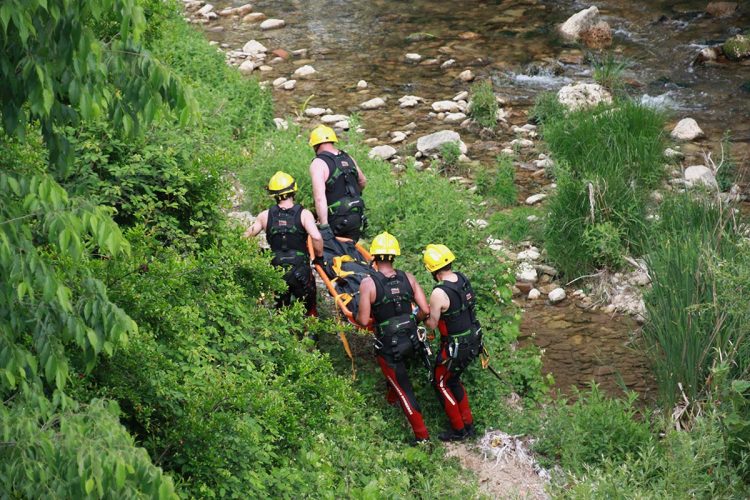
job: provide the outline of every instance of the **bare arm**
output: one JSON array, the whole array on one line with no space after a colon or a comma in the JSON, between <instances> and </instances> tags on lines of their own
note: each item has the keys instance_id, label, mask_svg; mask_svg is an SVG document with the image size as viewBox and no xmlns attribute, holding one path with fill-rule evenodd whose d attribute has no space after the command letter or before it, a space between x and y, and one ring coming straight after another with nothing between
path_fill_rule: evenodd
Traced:
<instances>
[{"instance_id":1,"label":"bare arm","mask_svg":"<svg viewBox=\"0 0 750 500\"><path fill-rule=\"evenodd\" d=\"M360 296L358 313L356 319L357 323L363 327L367 327L371 322L371 306L374 295L375 287L374 282L371 277L367 277L362 280L359 288Z\"/></svg>"},{"instance_id":2,"label":"bare arm","mask_svg":"<svg viewBox=\"0 0 750 500\"><path fill-rule=\"evenodd\" d=\"M264 210L257 216L253 224L248 228L244 234L244 236L248 238L257 236L261 231L265 231L267 223L268 217L268 210Z\"/></svg>"},{"instance_id":3,"label":"bare arm","mask_svg":"<svg viewBox=\"0 0 750 500\"><path fill-rule=\"evenodd\" d=\"M328 175L328 168L326 164L323 160L316 158L311 162L309 170L311 178L314 203L318 220L322 224L328 224L328 210L327 201L325 193L325 185Z\"/></svg>"},{"instance_id":4,"label":"bare arm","mask_svg":"<svg viewBox=\"0 0 750 500\"><path fill-rule=\"evenodd\" d=\"M430 315L425 322L425 325L430 329L435 329L438 325L442 313L447 310L450 304L450 300L444 291L439 288L437 288L432 291L430 298Z\"/></svg>"},{"instance_id":5,"label":"bare arm","mask_svg":"<svg viewBox=\"0 0 750 500\"><path fill-rule=\"evenodd\" d=\"M310 211L304 208L301 218L301 222L310 237L311 237L314 253L316 257L322 257L324 252L323 249L323 239L315 223L315 219Z\"/></svg>"},{"instance_id":6,"label":"bare arm","mask_svg":"<svg viewBox=\"0 0 750 500\"><path fill-rule=\"evenodd\" d=\"M360 189L360 191L363 191L366 185L367 181L367 180L364 174L357 164L355 160L354 162L357 170L358 176L358 182Z\"/></svg>"},{"instance_id":7,"label":"bare arm","mask_svg":"<svg viewBox=\"0 0 750 500\"><path fill-rule=\"evenodd\" d=\"M411 273L406 273L407 277L412 288L414 292L414 299L416 303L419 308L417 315L417 319L421 321L428 317L430 313L430 307L427 301L424 291Z\"/></svg>"}]
</instances>

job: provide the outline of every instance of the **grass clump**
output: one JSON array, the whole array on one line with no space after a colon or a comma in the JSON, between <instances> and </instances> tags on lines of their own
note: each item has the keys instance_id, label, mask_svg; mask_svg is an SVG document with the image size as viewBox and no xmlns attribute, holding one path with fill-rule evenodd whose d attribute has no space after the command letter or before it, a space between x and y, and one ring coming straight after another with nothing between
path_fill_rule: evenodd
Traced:
<instances>
[{"instance_id":1,"label":"grass clump","mask_svg":"<svg viewBox=\"0 0 750 500\"><path fill-rule=\"evenodd\" d=\"M501 208L505 208L514 205L517 200L517 188L515 184L515 168L511 157L504 155L497 158L495 171L489 171L483 170L477 176L477 184L479 193L495 202Z\"/></svg>"},{"instance_id":2,"label":"grass clump","mask_svg":"<svg viewBox=\"0 0 750 500\"><path fill-rule=\"evenodd\" d=\"M469 116L483 127L490 128L494 128L497 122L497 113L499 109L498 103L490 80L483 80L471 86L470 107Z\"/></svg>"},{"instance_id":3,"label":"grass clump","mask_svg":"<svg viewBox=\"0 0 750 500\"><path fill-rule=\"evenodd\" d=\"M542 214L540 210L535 208L523 206L519 206L511 209L496 212L490 217L488 230L493 237L517 243L526 240L531 240L538 244L543 241L544 233L544 226L541 220ZM529 220L530 215L539 218L539 220Z\"/></svg>"},{"instance_id":4,"label":"grass clump","mask_svg":"<svg viewBox=\"0 0 750 500\"><path fill-rule=\"evenodd\" d=\"M623 75L626 70L631 66L631 63L625 59L618 58L614 53L609 52L604 57L594 57L592 61L593 69L592 76L594 80L612 93L616 93L622 90L624 86Z\"/></svg>"},{"instance_id":5,"label":"grass clump","mask_svg":"<svg viewBox=\"0 0 750 500\"><path fill-rule=\"evenodd\" d=\"M452 175L460 172L460 160L461 152L459 144L456 142L448 142L441 145L440 150L440 159L437 166L438 172L445 175Z\"/></svg>"},{"instance_id":6,"label":"grass clump","mask_svg":"<svg viewBox=\"0 0 750 500\"><path fill-rule=\"evenodd\" d=\"M656 111L630 101L622 102L610 109L585 110L559 115L557 106L544 99L540 102L539 107L544 118L543 134L551 153L557 160L555 171L558 188L550 200L548 223L545 237L550 257L567 276L583 275L599 267L617 267L623 254L632 253L641 254L645 240L647 195L663 177L663 116Z\"/></svg>"}]
</instances>

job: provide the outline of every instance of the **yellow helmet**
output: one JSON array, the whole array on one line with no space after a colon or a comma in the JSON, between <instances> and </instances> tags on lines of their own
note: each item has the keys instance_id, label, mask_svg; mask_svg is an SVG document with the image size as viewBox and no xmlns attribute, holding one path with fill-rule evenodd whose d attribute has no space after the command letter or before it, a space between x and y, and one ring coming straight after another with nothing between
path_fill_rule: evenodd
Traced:
<instances>
[{"instance_id":1,"label":"yellow helmet","mask_svg":"<svg viewBox=\"0 0 750 500\"><path fill-rule=\"evenodd\" d=\"M273 196L280 196L291 193L296 193L298 188L295 179L290 175L281 171L277 171L271 178L268 185L268 191Z\"/></svg>"},{"instance_id":2,"label":"yellow helmet","mask_svg":"<svg viewBox=\"0 0 750 500\"><path fill-rule=\"evenodd\" d=\"M400 247L396 238L387 232L383 232L375 237L372 242L370 249L370 255L383 255L400 256Z\"/></svg>"},{"instance_id":3,"label":"yellow helmet","mask_svg":"<svg viewBox=\"0 0 750 500\"><path fill-rule=\"evenodd\" d=\"M324 125L320 125L312 130L309 141L309 146L314 147L322 143L330 142L334 143L338 141L337 137L333 129Z\"/></svg>"},{"instance_id":4,"label":"yellow helmet","mask_svg":"<svg viewBox=\"0 0 750 500\"><path fill-rule=\"evenodd\" d=\"M427 270L431 272L437 271L449 264L455 260L455 256L447 246L440 244L429 244L425 249L423 255L423 261Z\"/></svg>"}]
</instances>

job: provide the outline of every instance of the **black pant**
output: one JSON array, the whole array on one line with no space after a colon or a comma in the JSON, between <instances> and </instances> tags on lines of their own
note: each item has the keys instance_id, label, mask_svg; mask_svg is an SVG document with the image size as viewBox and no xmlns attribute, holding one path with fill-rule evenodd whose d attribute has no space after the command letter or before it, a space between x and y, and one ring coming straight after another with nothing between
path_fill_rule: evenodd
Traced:
<instances>
[{"instance_id":1,"label":"black pant","mask_svg":"<svg viewBox=\"0 0 750 500\"><path fill-rule=\"evenodd\" d=\"M295 300L303 300L307 316L317 316L317 312L316 305L317 301L315 281L310 265L306 263L290 270L285 274L284 279L287 284L287 290L279 296L276 303L277 307L289 306Z\"/></svg>"}]
</instances>

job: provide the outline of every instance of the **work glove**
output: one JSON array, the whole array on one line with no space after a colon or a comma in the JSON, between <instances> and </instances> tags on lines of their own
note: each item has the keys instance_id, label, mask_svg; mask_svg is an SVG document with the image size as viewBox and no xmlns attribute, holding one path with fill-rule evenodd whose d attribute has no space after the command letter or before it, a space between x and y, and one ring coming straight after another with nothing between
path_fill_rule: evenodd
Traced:
<instances>
[{"instance_id":1,"label":"work glove","mask_svg":"<svg viewBox=\"0 0 750 500\"><path fill-rule=\"evenodd\" d=\"M321 255L320 257L316 256L312 261L313 265L318 265L316 266L324 267L325 265L324 259Z\"/></svg>"},{"instance_id":2,"label":"work glove","mask_svg":"<svg viewBox=\"0 0 750 500\"><path fill-rule=\"evenodd\" d=\"M334 238L334 235L329 225L327 224L319 224L318 228L324 241L326 240L330 240Z\"/></svg>"}]
</instances>

